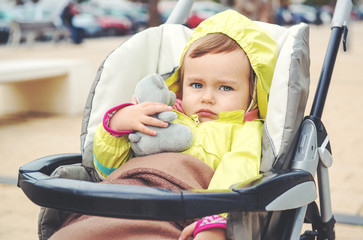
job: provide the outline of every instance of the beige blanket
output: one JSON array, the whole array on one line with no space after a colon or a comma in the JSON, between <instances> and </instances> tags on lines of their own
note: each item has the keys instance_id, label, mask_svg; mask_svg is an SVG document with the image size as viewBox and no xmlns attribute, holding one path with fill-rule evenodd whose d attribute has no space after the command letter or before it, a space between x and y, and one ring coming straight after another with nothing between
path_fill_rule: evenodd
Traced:
<instances>
[{"instance_id":1,"label":"beige blanket","mask_svg":"<svg viewBox=\"0 0 363 240\"><path fill-rule=\"evenodd\" d=\"M181 189L203 189L207 188L214 171L208 166L200 160L189 155L178 153L162 153L144 157L134 158L112 173L102 184L121 184L138 185L180 190ZM178 222L155 221L149 220L135 220L92 216L73 214L68 218L59 231L57 231L50 239L80 239L84 240L89 239L100 239L104 240L113 239L131 239L135 240L156 239L178 239L183 228L194 220Z\"/></svg>"}]
</instances>

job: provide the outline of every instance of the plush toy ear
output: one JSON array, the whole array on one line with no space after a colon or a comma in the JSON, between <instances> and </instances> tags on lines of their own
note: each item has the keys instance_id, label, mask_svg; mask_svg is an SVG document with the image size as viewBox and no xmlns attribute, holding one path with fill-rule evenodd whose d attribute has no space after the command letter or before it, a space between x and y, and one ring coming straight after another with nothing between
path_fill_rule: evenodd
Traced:
<instances>
[{"instance_id":1,"label":"plush toy ear","mask_svg":"<svg viewBox=\"0 0 363 240\"><path fill-rule=\"evenodd\" d=\"M164 87L164 81L161 76L157 74L153 74L152 79L155 85L161 89Z\"/></svg>"},{"instance_id":2,"label":"plush toy ear","mask_svg":"<svg viewBox=\"0 0 363 240\"><path fill-rule=\"evenodd\" d=\"M169 90L170 96L169 104L167 105L171 106L175 106L174 105L176 101L176 96L174 92L170 91Z\"/></svg>"}]
</instances>

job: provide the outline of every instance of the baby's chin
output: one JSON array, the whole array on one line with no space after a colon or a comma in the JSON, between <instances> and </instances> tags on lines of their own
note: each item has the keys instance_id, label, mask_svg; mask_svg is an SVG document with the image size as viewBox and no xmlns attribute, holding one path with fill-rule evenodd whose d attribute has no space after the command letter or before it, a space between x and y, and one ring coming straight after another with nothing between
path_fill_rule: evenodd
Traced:
<instances>
[{"instance_id":1,"label":"baby's chin","mask_svg":"<svg viewBox=\"0 0 363 240\"><path fill-rule=\"evenodd\" d=\"M205 116L199 116L198 118L201 123L204 122L206 122L216 120L218 119L218 116L214 115L215 116L207 116L209 117Z\"/></svg>"}]
</instances>

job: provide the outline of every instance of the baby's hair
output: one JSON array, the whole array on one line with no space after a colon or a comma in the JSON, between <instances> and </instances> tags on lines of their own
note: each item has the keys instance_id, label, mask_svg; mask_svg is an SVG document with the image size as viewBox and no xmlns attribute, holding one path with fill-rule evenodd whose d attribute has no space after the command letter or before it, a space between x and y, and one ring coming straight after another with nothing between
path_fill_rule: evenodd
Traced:
<instances>
[{"instance_id":1,"label":"baby's hair","mask_svg":"<svg viewBox=\"0 0 363 240\"><path fill-rule=\"evenodd\" d=\"M221 52L227 53L231 52L240 48L241 48L237 42L231 38L230 38L224 34L220 33L213 33L205 36L198 40L193 44L190 46L196 45L196 47L191 47L189 48L191 52L190 51L189 56L192 58L197 58L209 53L214 54L223 53ZM187 53L184 55L187 55L188 51Z\"/></svg>"},{"instance_id":2,"label":"baby's hair","mask_svg":"<svg viewBox=\"0 0 363 240\"><path fill-rule=\"evenodd\" d=\"M243 50L237 42L223 33L211 33L201 38L192 44L183 56L183 60L179 70L179 77L178 75L179 81L179 86L182 86L183 82L184 74L184 60L187 55L192 58L196 58L206 55L204 54L209 54L228 53L239 49ZM250 71L250 76L249 83L250 91L249 91L251 102L256 102L254 98L255 98L255 74L251 66ZM182 95L182 87L180 87L178 92L176 94L179 99Z\"/></svg>"}]
</instances>

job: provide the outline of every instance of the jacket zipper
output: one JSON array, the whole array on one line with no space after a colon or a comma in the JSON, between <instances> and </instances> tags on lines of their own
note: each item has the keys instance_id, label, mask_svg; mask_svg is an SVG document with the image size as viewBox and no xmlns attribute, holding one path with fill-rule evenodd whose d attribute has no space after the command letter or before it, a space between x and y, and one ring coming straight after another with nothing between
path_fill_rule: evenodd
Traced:
<instances>
[{"instance_id":1,"label":"jacket zipper","mask_svg":"<svg viewBox=\"0 0 363 240\"><path fill-rule=\"evenodd\" d=\"M198 126L200 125L200 122L198 118L198 115L194 114L196 115L192 115L191 118L195 123L197 127Z\"/></svg>"}]
</instances>

